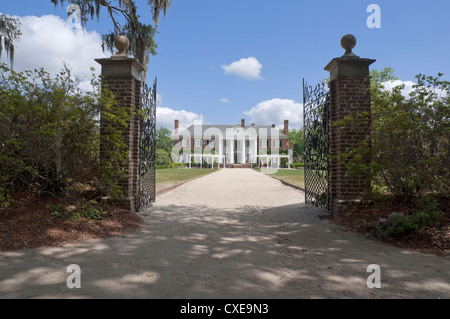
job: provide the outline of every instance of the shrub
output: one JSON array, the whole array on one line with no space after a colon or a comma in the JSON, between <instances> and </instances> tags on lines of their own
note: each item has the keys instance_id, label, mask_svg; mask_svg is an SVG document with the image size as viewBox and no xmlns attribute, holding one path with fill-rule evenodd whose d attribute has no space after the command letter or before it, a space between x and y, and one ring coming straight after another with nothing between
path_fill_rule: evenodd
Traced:
<instances>
[{"instance_id":1,"label":"shrub","mask_svg":"<svg viewBox=\"0 0 450 319\"><path fill-rule=\"evenodd\" d=\"M77 82L72 79L70 72L66 67L60 74L53 78L43 70L27 71L17 73L2 65L0 69L0 142L0 155L2 162L0 170L2 186L9 191L20 189L27 189L31 184L41 192L57 193L62 191L67 184L68 180L80 180L96 162L98 158L95 150L99 142L98 127L95 118L98 113L98 107L92 97L82 92L77 87Z\"/></svg>"},{"instance_id":2,"label":"shrub","mask_svg":"<svg viewBox=\"0 0 450 319\"><path fill-rule=\"evenodd\" d=\"M282 158L280 158L280 165L284 167L287 167L288 159L289 158L284 157ZM280 155L287 155L286 152L280 152Z\"/></svg>"},{"instance_id":3,"label":"shrub","mask_svg":"<svg viewBox=\"0 0 450 319\"><path fill-rule=\"evenodd\" d=\"M450 166L448 160L450 156L450 82L441 80L442 74L435 77L420 75L416 76L417 84L413 86L414 90L407 97L403 95L402 90L405 86L398 86L390 91L384 89L383 82L397 79L392 75L392 69L386 69L381 72L374 70L372 74L372 109L371 114L363 113L353 118L349 117L335 124L336 126L357 127L362 123L366 125L371 124L372 128L371 136L363 142L356 148L332 158L345 164L350 174L366 174L379 189L385 187L387 191L403 202L408 202L421 197L430 192L449 193Z\"/></svg>"},{"instance_id":4,"label":"shrub","mask_svg":"<svg viewBox=\"0 0 450 319\"><path fill-rule=\"evenodd\" d=\"M415 211L410 215L405 216L395 213L391 214L388 218L379 225L379 233L380 237L385 237L386 235L397 236L403 236L419 231L425 227L433 226L437 227L442 224L445 214L438 209L438 203L434 200L427 199L422 208Z\"/></svg>"},{"instance_id":5,"label":"shrub","mask_svg":"<svg viewBox=\"0 0 450 319\"><path fill-rule=\"evenodd\" d=\"M293 163L289 166L292 168L304 168L304 163Z\"/></svg>"},{"instance_id":6,"label":"shrub","mask_svg":"<svg viewBox=\"0 0 450 319\"><path fill-rule=\"evenodd\" d=\"M47 205L47 207L50 211L52 216L57 219L69 219L75 222L79 221L83 217L89 220L97 220L95 221L103 220L107 212L108 207L99 203L94 200L90 200L92 201L77 203L79 204L73 206L63 207L59 205Z\"/></svg>"},{"instance_id":7,"label":"shrub","mask_svg":"<svg viewBox=\"0 0 450 319\"><path fill-rule=\"evenodd\" d=\"M123 163L129 157L126 146L121 133L129 117L123 108L118 107L111 92L107 88L101 90L100 81L93 76L92 82L93 90L85 92L79 88L79 80L75 79L67 66L57 75L53 77L42 69L31 71L16 72L1 64L0 69L0 176L1 203L8 201L8 195L16 191L34 192L45 194L61 195L77 183L84 183L114 198L119 197L121 190L117 183L124 173ZM107 145L108 155L100 160L100 110L103 110L102 120L112 124L104 128L108 130L101 143Z\"/></svg>"},{"instance_id":8,"label":"shrub","mask_svg":"<svg viewBox=\"0 0 450 319\"><path fill-rule=\"evenodd\" d=\"M16 202L11 196L10 194L7 194L5 190L1 187L0 188L0 208L6 208L10 206L12 204Z\"/></svg>"},{"instance_id":9,"label":"shrub","mask_svg":"<svg viewBox=\"0 0 450 319\"><path fill-rule=\"evenodd\" d=\"M170 165L172 161L170 157L168 152L162 149L157 149L156 152L156 165Z\"/></svg>"}]
</instances>

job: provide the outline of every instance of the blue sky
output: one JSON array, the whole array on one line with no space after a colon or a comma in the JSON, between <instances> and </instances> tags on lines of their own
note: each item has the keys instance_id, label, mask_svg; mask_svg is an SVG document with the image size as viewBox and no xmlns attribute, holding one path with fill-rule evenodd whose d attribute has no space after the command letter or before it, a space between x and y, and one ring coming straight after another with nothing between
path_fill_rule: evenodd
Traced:
<instances>
[{"instance_id":1,"label":"blue sky","mask_svg":"<svg viewBox=\"0 0 450 319\"><path fill-rule=\"evenodd\" d=\"M371 68L381 69L390 65L402 82L411 84L416 74L436 75L442 71L449 80L450 24L450 2L446 0L421 1L411 0L382 1L378 0L313 1L293 0L276 1L262 0L174 0L165 19L161 18L159 27L157 56L151 58L149 66L149 80L158 77L158 124L173 129L173 119L179 119L182 128L201 118L205 123L220 124L238 124L243 117L249 123L282 125L285 119L290 120L291 128L299 128L302 124L302 77L313 85L328 76L324 68L330 60L344 54L339 42L342 36L351 32L359 41L354 51L359 56L378 60ZM56 8L49 0L22 0L18 1L0 0L0 12L21 17L26 16L23 39L17 46L16 66L26 68L43 66L51 70L62 64L61 58L83 75L89 73L89 66L99 67L92 59L103 56L98 44L99 35L111 29L111 22L105 15L87 25L85 33L63 30L62 24L66 20L65 6ZM368 28L366 20L372 14L365 11L370 4L378 4L381 10L381 28ZM151 21L150 13L145 0L137 0L141 16L146 21ZM43 40L36 40L36 30L42 30Z\"/></svg>"}]
</instances>

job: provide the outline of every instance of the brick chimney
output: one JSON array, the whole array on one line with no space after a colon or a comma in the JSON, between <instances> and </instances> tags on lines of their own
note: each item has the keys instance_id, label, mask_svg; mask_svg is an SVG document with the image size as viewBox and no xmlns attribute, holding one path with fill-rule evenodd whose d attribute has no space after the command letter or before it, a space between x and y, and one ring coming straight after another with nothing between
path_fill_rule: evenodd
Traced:
<instances>
[{"instance_id":1,"label":"brick chimney","mask_svg":"<svg viewBox=\"0 0 450 319\"><path fill-rule=\"evenodd\" d=\"M178 134L179 126L179 120L175 120L174 125L174 134Z\"/></svg>"},{"instance_id":2,"label":"brick chimney","mask_svg":"<svg viewBox=\"0 0 450 319\"><path fill-rule=\"evenodd\" d=\"M242 119L241 122L241 127L244 128L245 128L245 119Z\"/></svg>"},{"instance_id":3,"label":"brick chimney","mask_svg":"<svg viewBox=\"0 0 450 319\"><path fill-rule=\"evenodd\" d=\"M272 124L272 128L275 129L276 127L276 125L274 124Z\"/></svg>"},{"instance_id":4,"label":"brick chimney","mask_svg":"<svg viewBox=\"0 0 450 319\"><path fill-rule=\"evenodd\" d=\"M286 120L284 122L284 134L287 136L289 136L289 122L290 121Z\"/></svg>"}]
</instances>

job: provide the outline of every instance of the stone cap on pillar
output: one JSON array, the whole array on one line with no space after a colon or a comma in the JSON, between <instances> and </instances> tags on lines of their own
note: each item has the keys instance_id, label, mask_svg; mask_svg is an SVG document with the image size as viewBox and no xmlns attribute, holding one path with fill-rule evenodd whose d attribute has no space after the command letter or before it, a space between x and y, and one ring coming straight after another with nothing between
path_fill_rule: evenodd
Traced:
<instances>
[{"instance_id":1,"label":"stone cap on pillar","mask_svg":"<svg viewBox=\"0 0 450 319\"><path fill-rule=\"evenodd\" d=\"M353 77L366 78L370 76L369 66L375 62L376 60L373 59L361 58L353 53L352 50L356 45L356 39L353 35L349 34L344 36L341 40L341 45L346 51L342 57L333 59L325 68L325 70L330 72L330 79L331 81L339 77Z\"/></svg>"},{"instance_id":2,"label":"stone cap on pillar","mask_svg":"<svg viewBox=\"0 0 450 319\"><path fill-rule=\"evenodd\" d=\"M130 43L127 37L121 35L116 38L115 43L118 53L110 58L96 59L94 60L102 66L102 70L101 75L107 77L128 77L132 76L137 80L141 80L141 73L145 70L144 66L140 63L134 58L130 58L126 55L126 51L128 50Z\"/></svg>"}]
</instances>

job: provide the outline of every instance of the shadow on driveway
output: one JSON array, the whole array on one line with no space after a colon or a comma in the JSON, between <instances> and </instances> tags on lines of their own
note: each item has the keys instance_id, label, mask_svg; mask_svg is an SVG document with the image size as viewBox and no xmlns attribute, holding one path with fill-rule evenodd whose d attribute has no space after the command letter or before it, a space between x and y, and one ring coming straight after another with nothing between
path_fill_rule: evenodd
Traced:
<instances>
[{"instance_id":1,"label":"shadow on driveway","mask_svg":"<svg viewBox=\"0 0 450 319\"><path fill-rule=\"evenodd\" d=\"M244 206L232 209L215 209L207 206L155 205L142 214L145 220L143 227L137 231L123 236L89 241L61 248L41 248L24 251L4 252L0 253L0 294L2 298L195 298L273 298L277 299L312 298L450 298L450 263L448 258L427 255L403 250L366 239L360 235L342 232L340 228L326 220L318 220L318 210L304 208L303 204L275 207ZM367 266L371 264L378 264L381 268L382 289L367 289ZM74 263L81 267L81 289L68 289L66 267Z\"/></svg>"}]
</instances>

